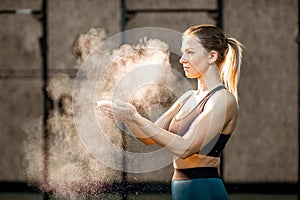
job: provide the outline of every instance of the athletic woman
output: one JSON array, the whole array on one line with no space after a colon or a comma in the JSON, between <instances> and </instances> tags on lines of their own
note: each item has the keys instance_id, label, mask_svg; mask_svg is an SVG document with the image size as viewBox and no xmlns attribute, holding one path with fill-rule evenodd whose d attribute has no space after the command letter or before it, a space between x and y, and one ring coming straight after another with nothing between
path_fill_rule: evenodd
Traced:
<instances>
[{"instance_id":1,"label":"athletic woman","mask_svg":"<svg viewBox=\"0 0 300 200\"><path fill-rule=\"evenodd\" d=\"M242 45L235 39L226 37L221 29L213 25L199 25L188 28L183 34L181 50L182 54L180 61L187 78L195 78L199 81L197 90L189 91L185 93L154 123L141 116L133 105L129 103L120 101L114 102L103 101L97 106L104 114L111 118L123 121L131 132L144 143L148 145L157 144L170 151L174 156L173 164L175 169L172 181L172 196L174 200L184 200L188 199L207 200L218 200L229 199L223 183L219 175L220 155L228 140L236 127L238 116L238 93L237 89L240 71L242 49Z\"/></svg>"}]
</instances>

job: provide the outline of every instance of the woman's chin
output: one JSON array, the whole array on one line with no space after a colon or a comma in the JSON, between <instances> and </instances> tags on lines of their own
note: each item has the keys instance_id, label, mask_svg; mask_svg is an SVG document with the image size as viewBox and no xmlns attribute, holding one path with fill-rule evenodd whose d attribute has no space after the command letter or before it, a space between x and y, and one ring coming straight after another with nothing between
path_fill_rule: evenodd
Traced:
<instances>
[{"instance_id":1,"label":"woman's chin","mask_svg":"<svg viewBox=\"0 0 300 200\"><path fill-rule=\"evenodd\" d=\"M191 74L186 72L185 73L186 78L192 79L196 77Z\"/></svg>"}]
</instances>

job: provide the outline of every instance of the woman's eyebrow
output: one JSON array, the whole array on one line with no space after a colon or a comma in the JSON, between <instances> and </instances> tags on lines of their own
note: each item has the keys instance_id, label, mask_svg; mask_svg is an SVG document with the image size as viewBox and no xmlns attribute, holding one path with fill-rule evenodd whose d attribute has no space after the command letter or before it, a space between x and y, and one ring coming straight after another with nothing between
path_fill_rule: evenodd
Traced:
<instances>
[{"instance_id":1,"label":"woman's eyebrow","mask_svg":"<svg viewBox=\"0 0 300 200\"><path fill-rule=\"evenodd\" d=\"M192 47L188 47L184 49L181 49L181 53L183 53L183 52L188 50L192 50L196 49Z\"/></svg>"}]
</instances>

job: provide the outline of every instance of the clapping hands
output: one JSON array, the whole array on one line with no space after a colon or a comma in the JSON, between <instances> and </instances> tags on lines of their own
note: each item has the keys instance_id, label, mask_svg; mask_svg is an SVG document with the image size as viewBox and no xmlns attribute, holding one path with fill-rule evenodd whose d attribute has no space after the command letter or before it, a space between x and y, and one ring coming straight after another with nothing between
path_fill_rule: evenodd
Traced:
<instances>
[{"instance_id":1,"label":"clapping hands","mask_svg":"<svg viewBox=\"0 0 300 200\"><path fill-rule=\"evenodd\" d=\"M129 121L133 120L134 116L137 114L138 114L136 109L132 104L128 103L118 100L114 102L105 100L99 100L101 101L97 101L97 109L110 118L119 121Z\"/></svg>"}]
</instances>

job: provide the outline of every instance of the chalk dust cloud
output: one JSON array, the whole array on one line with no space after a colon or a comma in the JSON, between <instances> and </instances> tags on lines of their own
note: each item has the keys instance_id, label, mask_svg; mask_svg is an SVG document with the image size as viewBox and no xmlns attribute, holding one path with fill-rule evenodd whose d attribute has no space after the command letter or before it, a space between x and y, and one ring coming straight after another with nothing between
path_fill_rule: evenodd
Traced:
<instances>
[{"instance_id":1,"label":"chalk dust cloud","mask_svg":"<svg viewBox=\"0 0 300 200\"><path fill-rule=\"evenodd\" d=\"M170 107L177 97L173 91L183 86L178 84L176 75L172 75L172 69L169 60L169 45L157 39L141 38L137 44L123 44L111 50L107 50L98 46L107 38L104 30L99 28L92 28L89 32L79 36L74 43L74 52L78 62L77 69L84 68L84 76L80 77L83 81L91 74L96 73L88 66L96 66L101 72L95 83L97 84L94 94L94 104L87 104L93 107L95 111L94 116L105 131L105 137L117 148L123 149L124 143L126 150L140 153L152 151L159 147L146 147L134 138L130 136L122 137L123 132L116 123L95 110L95 102L102 99L112 100L119 99L127 100L136 106L141 115L153 121ZM74 110L82 105L87 105L77 101L74 105L74 97L80 90L80 82L74 87L74 79L66 74L57 74L50 78L47 89L49 97L53 100L53 105L47 122L49 130L49 153L45 155L43 151L43 140L42 117L25 123L23 127L27 137L23 144L25 175L29 185L36 186L39 190L51 192L58 197L64 197L72 199L80 199L79 195L100 195L111 183L118 183L122 181L121 171L105 165L95 158L82 142L78 135L74 120ZM163 66L170 73L166 80L166 74L161 74L159 70L154 71L150 74L133 73L141 67ZM44 156L48 156L48 176L47 185L43 181L43 172L44 168L43 161ZM101 147L104 153L110 151L108 147L95 144L95 148ZM113 166L119 163L118 157L109 159ZM145 77L152 76L150 83L145 82ZM90 129L88 120L85 129Z\"/></svg>"}]
</instances>

